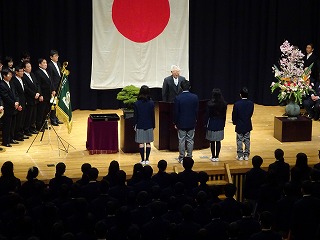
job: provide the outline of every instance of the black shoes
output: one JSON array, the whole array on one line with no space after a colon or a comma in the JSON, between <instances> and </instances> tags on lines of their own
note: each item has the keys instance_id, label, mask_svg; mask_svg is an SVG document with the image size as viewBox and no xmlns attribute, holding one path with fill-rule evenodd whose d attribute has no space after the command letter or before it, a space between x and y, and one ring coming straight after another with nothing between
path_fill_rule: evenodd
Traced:
<instances>
[{"instance_id":1,"label":"black shoes","mask_svg":"<svg viewBox=\"0 0 320 240\"><path fill-rule=\"evenodd\" d=\"M55 126L59 126L60 125L56 122L52 122L51 125Z\"/></svg>"},{"instance_id":2,"label":"black shoes","mask_svg":"<svg viewBox=\"0 0 320 240\"><path fill-rule=\"evenodd\" d=\"M18 141L13 139L13 140L10 141L11 144L19 144L19 142ZM23 140L24 139L20 140L23 141ZM9 145L10 145L10 144L9 143Z\"/></svg>"},{"instance_id":3,"label":"black shoes","mask_svg":"<svg viewBox=\"0 0 320 240\"><path fill-rule=\"evenodd\" d=\"M63 122L59 120L57 120L58 125L59 124L63 124Z\"/></svg>"},{"instance_id":4,"label":"black shoes","mask_svg":"<svg viewBox=\"0 0 320 240\"><path fill-rule=\"evenodd\" d=\"M2 144L2 146L8 147L12 147L12 145L8 144Z\"/></svg>"}]
</instances>

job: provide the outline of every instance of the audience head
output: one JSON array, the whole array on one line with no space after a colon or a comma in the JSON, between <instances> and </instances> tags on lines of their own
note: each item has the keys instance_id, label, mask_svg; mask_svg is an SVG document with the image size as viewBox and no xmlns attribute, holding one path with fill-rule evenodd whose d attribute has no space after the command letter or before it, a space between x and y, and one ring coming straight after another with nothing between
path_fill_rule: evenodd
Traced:
<instances>
[{"instance_id":1,"label":"audience head","mask_svg":"<svg viewBox=\"0 0 320 240\"><path fill-rule=\"evenodd\" d=\"M31 167L30 167L27 174L27 180L31 180L37 178L37 177L39 173L39 169L35 166Z\"/></svg>"},{"instance_id":2,"label":"audience head","mask_svg":"<svg viewBox=\"0 0 320 240\"><path fill-rule=\"evenodd\" d=\"M191 205L187 204L185 204L182 208L181 210L183 218L186 220L192 220L194 215L194 211Z\"/></svg>"},{"instance_id":3,"label":"audience head","mask_svg":"<svg viewBox=\"0 0 320 240\"><path fill-rule=\"evenodd\" d=\"M298 153L296 156L296 162L295 166L301 169L304 169L308 168L308 158L306 154L304 153Z\"/></svg>"},{"instance_id":4,"label":"audience head","mask_svg":"<svg viewBox=\"0 0 320 240\"><path fill-rule=\"evenodd\" d=\"M14 175L13 169L14 169L13 163L11 161L7 161L5 162L4 162L1 168L1 173L3 177L13 177Z\"/></svg>"},{"instance_id":5,"label":"audience head","mask_svg":"<svg viewBox=\"0 0 320 240\"><path fill-rule=\"evenodd\" d=\"M227 198L232 198L235 194L237 190L237 188L234 184L230 183L229 183L225 185L224 190L225 194Z\"/></svg>"},{"instance_id":6,"label":"audience head","mask_svg":"<svg viewBox=\"0 0 320 240\"><path fill-rule=\"evenodd\" d=\"M112 162L111 160L108 171L108 175L115 175L120 169L119 162L115 160L113 160Z\"/></svg>"},{"instance_id":7,"label":"audience head","mask_svg":"<svg viewBox=\"0 0 320 240\"><path fill-rule=\"evenodd\" d=\"M202 191L200 191L197 193L196 200L199 205L204 205L207 201L207 196L206 192Z\"/></svg>"},{"instance_id":8,"label":"audience head","mask_svg":"<svg viewBox=\"0 0 320 240\"><path fill-rule=\"evenodd\" d=\"M133 173L132 177L134 178L136 177L140 178L142 174L143 169L143 165L140 163L136 163L135 165L134 163L133 169Z\"/></svg>"},{"instance_id":9,"label":"audience head","mask_svg":"<svg viewBox=\"0 0 320 240\"><path fill-rule=\"evenodd\" d=\"M91 181L96 181L98 177L99 173L98 169L94 167L93 167L89 170L88 174L90 182Z\"/></svg>"},{"instance_id":10,"label":"audience head","mask_svg":"<svg viewBox=\"0 0 320 240\"><path fill-rule=\"evenodd\" d=\"M190 87L190 82L187 80L183 80L182 82L181 80L180 86L183 91L189 91Z\"/></svg>"},{"instance_id":11,"label":"audience head","mask_svg":"<svg viewBox=\"0 0 320 240\"><path fill-rule=\"evenodd\" d=\"M117 173L117 184L120 185L125 185L126 181L126 172L122 170L119 170Z\"/></svg>"},{"instance_id":12,"label":"audience head","mask_svg":"<svg viewBox=\"0 0 320 240\"><path fill-rule=\"evenodd\" d=\"M54 175L58 176L62 176L65 172L66 168L66 166L63 162L59 162L56 166L56 174Z\"/></svg>"},{"instance_id":13,"label":"audience head","mask_svg":"<svg viewBox=\"0 0 320 240\"><path fill-rule=\"evenodd\" d=\"M185 170L191 170L194 164L194 160L190 157L184 157L183 160L183 166Z\"/></svg>"},{"instance_id":14,"label":"audience head","mask_svg":"<svg viewBox=\"0 0 320 240\"><path fill-rule=\"evenodd\" d=\"M274 152L274 154L275 158L279 161L284 162L284 151L281 149L276 149Z\"/></svg>"},{"instance_id":15,"label":"audience head","mask_svg":"<svg viewBox=\"0 0 320 240\"><path fill-rule=\"evenodd\" d=\"M310 176L311 180L314 181L320 181L320 170L319 170L315 168L314 167L311 171Z\"/></svg>"},{"instance_id":16,"label":"audience head","mask_svg":"<svg viewBox=\"0 0 320 240\"><path fill-rule=\"evenodd\" d=\"M153 170L151 166L149 165L145 165L143 168L143 175L144 179L151 179L151 178L153 174Z\"/></svg>"},{"instance_id":17,"label":"audience head","mask_svg":"<svg viewBox=\"0 0 320 240\"><path fill-rule=\"evenodd\" d=\"M273 222L273 218L272 214L268 211L265 211L260 214L260 218L259 218L262 229L271 229Z\"/></svg>"},{"instance_id":18,"label":"audience head","mask_svg":"<svg viewBox=\"0 0 320 240\"><path fill-rule=\"evenodd\" d=\"M249 92L247 87L243 87L240 91L240 94L241 98L248 98L248 96Z\"/></svg>"},{"instance_id":19,"label":"audience head","mask_svg":"<svg viewBox=\"0 0 320 240\"><path fill-rule=\"evenodd\" d=\"M102 221L99 221L95 224L95 228L94 229L95 235L97 239L106 239L107 233L107 226L105 222L101 220Z\"/></svg>"},{"instance_id":20,"label":"audience head","mask_svg":"<svg viewBox=\"0 0 320 240\"><path fill-rule=\"evenodd\" d=\"M255 155L252 159L252 164L254 168L260 168L263 162L263 160L261 156Z\"/></svg>"},{"instance_id":21,"label":"audience head","mask_svg":"<svg viewBox=\"0 0 320 240\"><path fill-rule=\"evenodd\" d=\"M164 172L166 170L167 166L167 161L165 160L159 160L158 164L157 165L158 168L160 172Z\"/></svg>"}]
</instances>

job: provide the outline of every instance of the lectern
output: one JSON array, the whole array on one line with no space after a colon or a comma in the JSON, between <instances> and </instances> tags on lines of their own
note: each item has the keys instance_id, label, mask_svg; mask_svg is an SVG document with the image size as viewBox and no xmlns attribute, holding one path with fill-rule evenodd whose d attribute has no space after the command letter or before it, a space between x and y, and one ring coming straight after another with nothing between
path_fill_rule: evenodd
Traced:
<instances>
[{"instance_id":1,"label":"lectern","mask_svg":"<svg viewBox=\"0 0 320 240\"><path fill-rule=\"evenodd\" d=\"M155 111L156 127L154 131L154 138L155 136L154 145L158 150L163 150L178 151L178 142L177 131L174 127L173 123L173 119L174 103L170 103L160 101L155 103ZM197 119L197 123L195 131L195 138L194 149L201 149L208 148L210 144L205 138L206 132L205 123L205 119L206 105L208 100L199 100L199 109Z\"/></svg>"}]
</instances>

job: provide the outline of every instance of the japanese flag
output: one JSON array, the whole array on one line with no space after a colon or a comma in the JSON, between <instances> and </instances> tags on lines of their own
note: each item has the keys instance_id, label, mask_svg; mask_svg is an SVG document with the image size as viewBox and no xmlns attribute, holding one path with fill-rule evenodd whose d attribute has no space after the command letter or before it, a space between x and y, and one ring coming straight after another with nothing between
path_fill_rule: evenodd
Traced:
<instances>
[{"instance_id":1,"label":"japanese flag","mask_svg":"<svg viewBox=\"0 0 320 240\"><path fill-rule=\"evenodd\" d=\"M127 85L133 85L137 86L146 85L150 87L162 87L163 79L170 74L170 69L171 65L178 65L181 69L181 74L188 79L189 72L188 65L189 24L188 7L188 0L92 0L93 7L92 56L92 64L91 89L109 89L122 88Z\"/></svg>"}]
</instances>

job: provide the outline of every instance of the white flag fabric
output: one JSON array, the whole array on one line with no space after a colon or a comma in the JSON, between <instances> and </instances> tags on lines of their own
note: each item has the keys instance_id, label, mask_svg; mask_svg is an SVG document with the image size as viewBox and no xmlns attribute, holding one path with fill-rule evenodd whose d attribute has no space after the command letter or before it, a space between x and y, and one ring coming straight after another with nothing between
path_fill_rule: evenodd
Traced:
<instances>
[{"instance_id":1,"label":"white flag fabric","mask_svg":"<svg viewBox=\"0 0 320 240\"><path fill-rule=\"evenodd\" d=\"M171 65L178 65L181 69L181 75L189 79L189 55L188 51L189 43L189 5L187 0L93 0L92 55L91 89L111 89L122 88L128 85L134 85L138 87L142 85L146 85L150 87L162 87L163 79L171 74L170 69Z\"/></svg>"}]
</instances>

